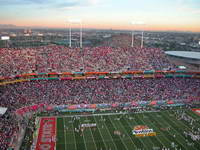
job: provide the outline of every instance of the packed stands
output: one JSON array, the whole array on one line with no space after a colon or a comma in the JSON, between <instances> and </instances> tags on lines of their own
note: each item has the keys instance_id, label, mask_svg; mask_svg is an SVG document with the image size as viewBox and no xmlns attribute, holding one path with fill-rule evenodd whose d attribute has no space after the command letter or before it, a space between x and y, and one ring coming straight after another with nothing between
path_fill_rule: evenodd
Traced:
<instances>
[{"instance_id":1,"label":"packed stands","mask_svg":"<svg viewBox=\"0 0 200 150\"><path fill-rule=\"evenodd\" d=\"M79 80L75 81L71 80L60 80L50 81L46 80L26 82L15 84L8 85L1 87L1 90L5 92L0 96L0 105L9 107L12 110L23 107L23 106L44 103L59 105L64 104L77 104L84 103L91 104L104 103L121 102L142 101L159 100L188 99L191 97L196 97L200 96L200 89L198 88L200 85L200 80L196 79L169 79L137 79L133 80L129 79L105 79L83 80Z\"/></svg>"},{"instance_id":2,"label":"packed stands","mask_svg":"<svg viewBox=\"0 0 200 150\"><path fill-rule=\"evenodd\" d=\"M200 89L198 88L200 85L200 80L196 79L171 79L167 78L165 79L137 79L133 80L129 79L107 79L79 80L75 81L69 80L63 80L47 81L49 80L37 81L25 82L14 84L9 84L1 87L0 106L5 106L9 108L11 112L14 112L16 109L36 104L50 104L54 105L69 104L84 104L107 103L129 102L134 101L166 100L177 99L175 100L184 99L189 99L193 97L200 97ZM8 147L11 137L14 133L18 131L17 124L16 126L17 121L13 121L14 117L10 114L5 116L1 120L1 124L0 132L1 136L0 141L0 148L4 150Z\"/></svg>"},{"instance_id":3,"label":"packed stands","mask_svg":"<svg viewBox=\"0 0 200 150\"><path fill-rule=\"evenodd\" d=\"M86 47L82 50L79 48L67 48L67 47L51 45L52 46L48 46L36 48L26 48L22 49L6 48L0 49L1 60L0 67L0 76L6 76L33 72L31 71L44 72L49 72L49 69L54 70L60 72L67 72L80 71L82 68L84 72L97 71L123 71L128 69L133 70L161 70L167 68L175 69L175 66L169 62L166 58L164 53L161 49L155 48L144 48L136 47L132 48L128 47L114 47L116 48L108 47L96 47L92 48L90 47Z\"/></svg>"},{"instance_id":4,"label":"packed stands","mask_svg":"<svg viewBox=\"0 0 200 150\"><path fill-rule=\"evenodd\" d=\"M6 150L9 146L11 138L18 130L16 118L14 116L13 112L17 109L27 106L38 104L50 104L54 105L67 104L85 104L108 103L122 102L160 100L183 99L189 99L192 97L200 97L200 81L197 79L188 79L167 78L163 79L106 79L68 80L55 80L51 81L47 80L31 81L5 85L0 87L0 107L7 107L9 110L7 114L0 118L0 150ZM61 46L51 45L47 46L34 48L25 48L21 49L15 48L4 48L0 49L0 77L12 76L17 74L30 73L34 71L40 73L46 73L51 71L62 72L77 72L81 70L84 72L88 72L103 71L112 72L132 70L156 70L175 69L176 67L167 60L163 51L157 48L144 48L136 47L132 48L128 47L110 47L106 46L102 47L86 47L82 49L78 48L69 48Z\"/></svg>"}]
</instances>

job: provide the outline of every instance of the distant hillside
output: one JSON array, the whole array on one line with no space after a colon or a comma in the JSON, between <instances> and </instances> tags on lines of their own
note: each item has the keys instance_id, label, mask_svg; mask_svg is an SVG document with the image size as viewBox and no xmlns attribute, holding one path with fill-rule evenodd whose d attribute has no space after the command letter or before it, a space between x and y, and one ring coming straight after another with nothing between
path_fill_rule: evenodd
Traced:
<instances>
[{"instance_id":1,"label":"distant hillside","mask_svg":"<svg viewBox=\"0 0 200 150\"><path fill-rule=\"evenodd\" d=\"M17 26L12 24L0 24L0 28L17 28Z\"/></svg>"}]
</instances>

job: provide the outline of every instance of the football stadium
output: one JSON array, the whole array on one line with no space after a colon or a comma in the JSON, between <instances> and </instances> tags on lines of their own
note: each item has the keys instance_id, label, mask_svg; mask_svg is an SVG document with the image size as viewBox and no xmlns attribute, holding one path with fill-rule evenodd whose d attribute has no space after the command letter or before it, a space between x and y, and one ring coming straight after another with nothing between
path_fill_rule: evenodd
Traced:
<instances>
[{"instance_id":1,"label":"football stadium","mask_svg":"<svg viewBox=\"0 0 200 150\"><path fill-rule=\"evenodd\" d=\"M200 150L200 18L200 0L113 0L0 0L0 150Z\"/></svg>"},{"instance_id":2,"label":"football stadium","mask_svg":"<svg viewBox=\"0 0 200 150\"><path fill-rule=\"evenodd\" d=\"M200 150L200 18L200 0L120 0L8 0L0 0L0 150Z\"/></svg>"},{"instance_id":3,"label":"football stadium","mask_svg":"<svg viewBox=\"0 0 200 150\"><path fill-rule=\"evenodd\" d=\"M179 70L176 65L170 62L162 49L158 48L120 46L114 47L104 46L79 48L79 47L58 46L52 43L51 45L28 48L0 48L1 57L0 100L1 125L0 132L0 150L12 149L29 150L141 150L177 150L196 150L200 149L200 121L199 117L200 107L199 103L200 97L200 72L194 71Z\"/></svg>"}]
</instances>

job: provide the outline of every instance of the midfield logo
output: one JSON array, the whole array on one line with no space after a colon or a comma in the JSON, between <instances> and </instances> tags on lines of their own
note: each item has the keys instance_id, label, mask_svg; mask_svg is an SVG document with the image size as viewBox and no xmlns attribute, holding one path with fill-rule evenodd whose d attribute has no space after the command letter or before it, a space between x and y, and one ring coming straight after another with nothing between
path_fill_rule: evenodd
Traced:
<instances>
[{"instance_id":1,"label":"midfield logo","mask_svg":"<svg viewBox=\"0 0 200 150\"><path fill-rule=\"evenodd\" d=\"M149 129L149 127L144 125L140 125L136 126L132 129L135 130L140 130Z\"/></svg>"},{"instance_id":2,"label":"midfield logo","mask_svg":"<svg viewBox=\"0 0 200 150\"><path fill-rule=\"evenodd\" d=\"M192 109L192 112L193 110L196 114L200 115L200 108L195 108L197 109Z\"/></svg>"},{"instance_id":3,"label":"midfield logo","mask_svg":"<svg viewBox=\"0 0 200 150\"><path fill-rule=\"evenodd\" d=\"M137 137L154 136L156 136L156 132L153 131L153 129L151 129L147 126L143 125L137 125L139 126L135 126L132 131L133 135L134 135Z\"/></svg>"}]
</instances>

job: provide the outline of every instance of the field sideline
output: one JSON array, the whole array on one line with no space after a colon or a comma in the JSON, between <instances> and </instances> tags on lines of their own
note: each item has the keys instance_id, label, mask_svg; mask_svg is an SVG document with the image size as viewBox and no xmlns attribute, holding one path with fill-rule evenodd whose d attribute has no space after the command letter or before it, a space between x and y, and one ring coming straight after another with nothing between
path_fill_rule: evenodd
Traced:
<instances>
[{"instance_id":1,"label":"field sideline","mask_svg":"<svg viewBox=\"0 0 200 150\"><path fill-rule=\"evenodd\" d=\"M62 116L57 117L57 121L56 150L135 150L144 149L146 150L161 149L164 147L171 149L192 150L200 150L200 143L192 141L190 137L185 137L182 131L190 131L191 129L188 122L181 120L177 120L175 116L173 111L162 111L160 112L148 112L133 114L125 114L107 115L103 114L82 116L78 115L76 117L68 116ZM133 128L138 125L145 125L152 129L156 132L157 136L147 137L135 137L132 133ZM195 119L197 119L196 125L199 126L200 122L200 119L198 115L191 111L187 110L186 113ZM82 131L78 129L81 124L91 124L96 123L97 127L93 128L86 128ZM174 142L174 148L172 148L172 142ZM116 135L116 131L121 134ZM193 145L189 145L188 143L193 143ZM164 130L168 128L170 130Z\"/></svg>"}]
</instances>

